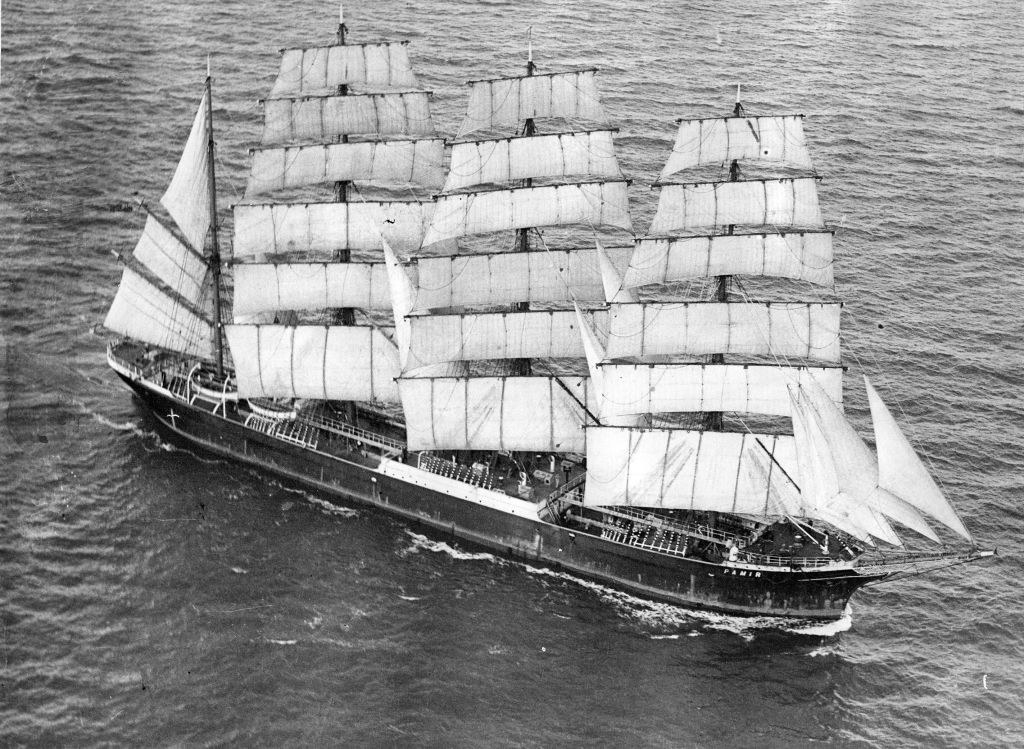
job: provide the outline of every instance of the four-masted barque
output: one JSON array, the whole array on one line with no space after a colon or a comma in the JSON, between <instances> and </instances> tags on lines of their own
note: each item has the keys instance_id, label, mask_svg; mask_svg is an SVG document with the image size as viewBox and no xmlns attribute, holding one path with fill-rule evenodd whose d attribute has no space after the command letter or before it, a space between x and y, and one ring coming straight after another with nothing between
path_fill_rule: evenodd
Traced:
<instances>
[{"instance_id":1,"label":"four-masted barque","mask_svg":"<svg viewBox=\"0 0 1024 749\"><path fill-rule=\"evenodd\" d=\"M108 347L109 365L131 386L171 437L304 484L328 497L366 502L447 535L537 564L553 566L654 599L731 613L838 619L854 591L866 584L988 556L974 542L870 384L866 383L877 444L873 452L844 417L839 304L833 293L833 236L823 222L800 116L751 116L737 106L729 116L683 121L661 177L658 209L647 235L634 239L626 186L593 69L539 72L530 55L524 75L470 82L468 112L454 140L440 138L431 119L431 94L419 88L404 42L348 43L343 21L333 45L284 50L242 203L234 207L232 321L226 320L217 224L210 78L180 162L160 205L152 206L104 325L122 336ZM893 528L894 522L933 542L937 523L961 544L909 552Z\"/></svg>"}]
</instances>

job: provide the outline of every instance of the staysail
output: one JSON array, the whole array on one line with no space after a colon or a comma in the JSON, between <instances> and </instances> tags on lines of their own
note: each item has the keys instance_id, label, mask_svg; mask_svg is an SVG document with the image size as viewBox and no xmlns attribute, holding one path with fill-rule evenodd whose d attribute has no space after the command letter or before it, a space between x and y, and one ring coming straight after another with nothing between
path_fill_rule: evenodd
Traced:
<instances>
[{"instance_id":1,"label":"staysail","mask_svg":"<svg viewBox=\"0 0 1024 749\"><path fill-rule=\"evenodd\" d=\"M901 430L870 381L865 376L865 383L874 426L878 460L879 486L929 516L934 518L969 541L973 541L972 537Z\"/></svg>"}]
</instances>

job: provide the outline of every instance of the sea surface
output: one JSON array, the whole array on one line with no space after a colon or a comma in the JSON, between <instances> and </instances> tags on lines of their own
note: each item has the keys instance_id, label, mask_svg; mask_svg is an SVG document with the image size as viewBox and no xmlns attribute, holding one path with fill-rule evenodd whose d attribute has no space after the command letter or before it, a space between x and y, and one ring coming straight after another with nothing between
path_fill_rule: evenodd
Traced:
<instances>
[{"instance_id":1,"label":"sea surface","mask_svg":"<svg viewBox=\"0 0 1024 749\"><path fill-rule=\"evenodd\" d=\"M192 119L211 54L222 211L239 198L260 125L258 103L276 75L279 48L330 42L338 24L334 3L209 0L205 2L6 0L3 9L0 66L0 598L0 745L547 746L1024 746L1024 250L1022 216L1024 173L1024 13L1018 0L821 0L688 2L379 0L346 7L351 41L406 38L443 130L454 133L466 103L466 80L522 71L530 26L538 70L598 66L606 109L619 125L618 141L638 231L647 227L657 198L650 186L671 148L675 117L727 114L739 83L748 112L802 112L821 184L822 203L838 232L837 287L843 300L848 413L863 434L871 434L860 375L871 373L982 546L999 548L997 560L858 592L842 622L826 626L713 616L640 601L604 587L427 538L403 523L363 507L333 508L312 494L163 443L137 402L105 366L102 321L121 272L112 253L131 251L144 217L124 210L137 197L156 201L169 180Z\"/></svg>"}]
</instances>

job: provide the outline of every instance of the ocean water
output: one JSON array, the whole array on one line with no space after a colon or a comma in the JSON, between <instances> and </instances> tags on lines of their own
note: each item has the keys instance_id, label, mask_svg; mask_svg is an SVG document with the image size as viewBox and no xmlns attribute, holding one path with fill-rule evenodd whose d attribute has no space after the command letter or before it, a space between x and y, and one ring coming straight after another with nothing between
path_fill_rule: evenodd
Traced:
<instances>
[{"instance_id":1,"label":"ocean water","mask_svg":"<svg viewBox=\"0 0 1024 749\"><path fill-rule=\"evenodd\" d=\"M1019 539L1024 535L1024 245L1022 241L1024 14L1015 1L825 0L613 3L606 0L351 2L346 10L352 41L405 37L444 131L453 133L466 102L465 80L514 73L524 65L528 26L540 71L597 65L607 111L619 124L620 162L635 182L630 194L637 229L645 229L657 199L650 187L671 147L675 118L727 112L740 82L748 112L803 112L827 214L838 226L837 286L843 299L848 412L865 434L870 431L859 374L867 372L879 383L981 545L1000 548L997 560L858 592L844 621L826 626L728 618L646 603L596 585L431 540L393 519L361 507L333 508L314 495L163 443L140 408L105 366L101 323L121 273L111 251L130 251L142 226L141 215L119 210L136 196L156 200L166 186L200 97L207 53L213 54L222 210L239 198L264 96L276 73L278 48L331 41L338 17L334 3L7 0L0 42L0 350L0 745L808 746L1011 746L1024 744L1024 573Z\"/></svg>"}]
</instances>

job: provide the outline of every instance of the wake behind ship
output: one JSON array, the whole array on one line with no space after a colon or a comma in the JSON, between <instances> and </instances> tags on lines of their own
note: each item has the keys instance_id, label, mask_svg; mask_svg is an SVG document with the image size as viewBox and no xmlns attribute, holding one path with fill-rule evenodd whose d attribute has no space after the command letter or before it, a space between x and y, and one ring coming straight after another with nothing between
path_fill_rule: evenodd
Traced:
<instances>
[{"instance_id":1,"label":"wake behind ship","mask_svg":"<svg viewBox=\"0 0 1024 749\"><path fill-rule=\"evenodd\" d=\"M304 484L327 497L366 502L448 535L536 564L558 567L650 598L730 613L837 619L860 586L991 556L979 549L866 378L877 449L872 451L844 417L839 303L833 281L833 236L823 220L800 115L748 116L739 102L726 117L683 120L659 181L659 207L646 236L635 237L613 129L601 104L595 69L539 72L530 55L523 75L471 82L467 114L454 140L438 136L404 42L348 43L344 22L333 45L284 50L242 203L234 207L232 319L227 321L217 217L212 86L209 77L183 156L126 266L105 326L122 336L108 346L108 360L173 438ZM933 547L908 551L892 523ZM933 523L960 544L943 545Z\"/></svg>"}]
</instances>

